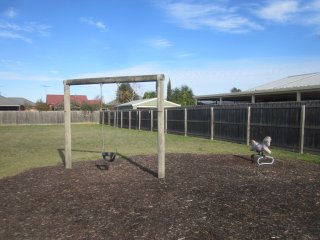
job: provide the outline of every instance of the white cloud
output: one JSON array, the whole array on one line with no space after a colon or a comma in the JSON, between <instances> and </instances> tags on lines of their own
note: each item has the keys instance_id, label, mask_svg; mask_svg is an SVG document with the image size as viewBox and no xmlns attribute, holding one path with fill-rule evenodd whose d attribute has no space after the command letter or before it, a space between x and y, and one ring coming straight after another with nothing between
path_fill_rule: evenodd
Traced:
<instances>
[{"instance_id":1,"label":"white cloud","mask_svg":"<svg viewBox=\"0 0 320 240\"><path fill-rule=\"evenodd\" d=\"M61 77L57 77L45 75L32 74L18 73L14 72L10 72L0 71L0 81L61 81L61 83L63 79Z\"/></svg>"},{"instance_id":2,"label":"white cloud","mask_svg":"<svg viewBox=\"0 0 320 240\"><path fill-rule=\"evenodd\" d=\"M33 42L31 38L34 35L45 37L50 35L50 31L49 31L51 27L46 25L40 24L36 22L31 22L24 24L20 24L12 23L4 21L0 21L0 37L5 38L22 40L23 41L31 44Z\"/></svg>"},{"instance_id":3,"label":"white cloud","mask_svg":"<svg viewBox=\"0 0 320 240\"><path fill-rule=\"evenodd\" d=\"M0 59L0 67L19 67L24 66L24 63L20 61L13 60L7 59Z\"/></svg>"},{"instance_id":4,"label":"white cloud","mask_svg":"<svg viewBox=\"0 0 320 240\"><path fill-rule=\"evenodd\" d=\"M225 32L234 33L242 33L247 32L251 30L260 30L264 28L257 23L251 20L246 17L242 16L237 13L235 8L227 7L227 6L208 3L195 2L191 1L192 2L167 2L161 5L161 6L174 21L179 25L184 28L189 29L212 29Z\"/></svg>"},{"instance_id":5,"label":"white cloud","mask_svg":"<svg viewBox=\"0 0 320 240\"><path fill-rule=\"evenodd\" d=\"M242 3L235 5L231 5L231 1L224 0L211 2L205 1L185 0L169 0L157 4L167 13L171 21L183 28L196 30L203 29L208 29L230 33L244 33L256 30L264 30L266 22L281 23L289 23L295 25L320 25L320 0L305 1L299 0L272 0L258 1L254 3Z\"/></svg>"},{"instance_id":6,"label":"white cloud","mask_svg":"<svg viewBox=\"0 0 320 240\"><path fill-rule=\"evenodd\" d=\"M13 8L12 7L8 9L4 12L4 16L7 18L13 19L14 18L17 16L17 11Z\"/></svg>"},{"instance_id":7,"label":"white cloud","mask_svg":"<svg viewBox=\"0 0 320 240\"><path fill-rule=\"evenodd\" d=\"M263 27L251 21L246 18L234 15L226 15L228 16L223 16L218 19L208 19L203 21L203 23L212 28L221 30L222 31L233 33L244 33L249 31L252 29L258 29L262 31Z\"/></svg>"},{"instance_id":8,"label":"white cloud","mask_svg":"<svg viewBox=\"0 0 320 240\"><path fill-rule=\"evenodd\" d=\"M319 11L320 9L320 0L315 0L313 1L312 1L308 4L306 6L307 9L311 11Z\"/></svg>"},{"instance_id":9,"label":"white cloud","mask_svg":"<svg viewBox=\"0 0 320 240\"><path fill-rule=\"evenodd\" d=\"M57 70L50 70L49 73L54 75L58 75L60 72Z\"/></svg>"},{"instance_id":10,"label":"white cloud","mask_svg":"<svg viewBox=\"0 0 320 240\"><path fill-rule=\"evenodd\" d=\"M33 41L29 38L17 33L8 31L1 31L0 29L0 38L15 39L21 40L27 43L31 44L32 42Z\"/></svg>"},{"instance_id":11,"label":"white cloud","mask_svg":"<svg viewBox=\"0 0 320 240\"><path fill-rule=\"evenodd\" d=\"M292 18L299 10L299 1L297 0L289 0L275 1L275 0L270 2L257 11L257 15L261 18L268 20L279 22L284 22Z\"/></svg>"},{"instance_id":12,"label":"white cloud","mask_svg":"<svg viewBox=\"0 0 320 240\"><path fill-rule=\"evenodd\" d=\"M156 48L163 49L171 47L173 44L168 40L164 38L154 38L147 40L147 42L151 47Z\"/></svg>"},{"instance_id":13,"label":"white cloud","mask_svg":"<svg viewBox=\"0 0 320 240\"><path fill-rule=\"evenodd\" d=\"M107 30L107 26L104 23L100 21L96 21L89 18L83 18L79 19L82 20L80 21L88 25L93 26L100 29L101 30L105 30L103 31Z\"/></svg>"},{"instance_id":14,"label":"white cloud","mask_svg":"<svg viewBox=\"0 0 320 240\"><path fill-rule=\"evenodd\" d=\"M182 52L177 54L176 53L175 58L182 59L188 58L194 55L191 53L186 52Z\"/></svg>"}]
</instances>

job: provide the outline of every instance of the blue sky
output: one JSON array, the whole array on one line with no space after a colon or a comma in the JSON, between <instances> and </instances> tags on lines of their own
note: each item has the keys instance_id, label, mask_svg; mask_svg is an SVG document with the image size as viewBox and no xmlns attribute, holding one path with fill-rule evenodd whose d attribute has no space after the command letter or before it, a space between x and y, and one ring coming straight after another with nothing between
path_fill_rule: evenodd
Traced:
<instances>
[{"instance_id":1,"label":"blue sky","mask_svg":"<svg viewBox=\"0 0 320 240\"><path fill-rule=\"evenodd\" d=\"M217 0L130 0L81 0L77 1L67 0L0 0L0 94L7 97L24 97L34 101L40 99L45 100L45 94L63 94L63 80L84 77L155 74L162 73L171 79L172 87L179 87L184 84L192 88L195 95L200 95L227 92L234 86L243 90L290 75L300 74L320 71L320 0L263 0L259 1ZM71 94L84 94L94 99L99 93L99 85L71 87ZM116 85L104 85L103 92L106 102L115 98ZM154 90L156 85L149 83L143 83L133 86L141 96L145 90Z\"/></svg>"}]
</instances>

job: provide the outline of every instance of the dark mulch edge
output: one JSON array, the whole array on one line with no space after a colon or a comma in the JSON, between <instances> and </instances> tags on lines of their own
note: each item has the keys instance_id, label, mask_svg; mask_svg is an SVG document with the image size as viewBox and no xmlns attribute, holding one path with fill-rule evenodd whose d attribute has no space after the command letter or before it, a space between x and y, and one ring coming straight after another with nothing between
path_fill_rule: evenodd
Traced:
<instances>
[{"instance_id":1,"label":"dark mulch edge","mask_svg":"<svg viewBox=\"0 0 320 240\"><path fill-rule=\"evenodd\" d=\"M103 169L104 163L100 160L74 163L72 170L65 170L62 166L48 167L33 169L12 177L8 177L0 180L0 239L268 239L272 238L293 239L320 239L320 165L299 161L278 160L273 166L259 166L250 162L249 156L220 155L166 154L166 179L157 179L157 156L119 157L104 170L99 170L97 166Z\"/></svg>"}]
</instances>

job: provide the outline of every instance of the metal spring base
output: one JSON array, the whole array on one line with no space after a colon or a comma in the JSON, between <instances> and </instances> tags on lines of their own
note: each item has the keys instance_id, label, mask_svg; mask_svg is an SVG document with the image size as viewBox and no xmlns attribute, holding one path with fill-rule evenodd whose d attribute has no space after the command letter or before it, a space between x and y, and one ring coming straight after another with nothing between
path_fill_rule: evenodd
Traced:
<instances>
[{"instance_id":1,"label":"metal spring base","mask_svg":"<svg viewBox=\"0 0 320 240\"><path fill-rule=\"evenodd\" d=\"M258 165L270 165L274 163L274 158L270 156L260 156L257 160Z\"/></svg>"},{"instance_id":2,"label":"metal spring base","mask_svg":"<svg viewBox=\"0 0 320 240\"><path fill-rule=\"evenodd\" d=\"M251 158L252 162L255 162L255 156L257 156L258 157L256 161L258 164L259 165L272 165L274 162L274 158L272 156L268 156L258 155L260 154L254 155L255 154L251 155Z\"/></svg>"}]
</instances>

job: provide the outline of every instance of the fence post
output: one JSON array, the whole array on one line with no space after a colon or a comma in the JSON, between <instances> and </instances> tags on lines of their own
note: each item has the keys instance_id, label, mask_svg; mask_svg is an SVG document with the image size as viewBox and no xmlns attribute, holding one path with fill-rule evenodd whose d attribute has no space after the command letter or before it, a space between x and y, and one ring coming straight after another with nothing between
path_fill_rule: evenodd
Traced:
<instances>
[{"instance_id":1,"label":"fence post","mask_svg":"<svg viewBox=\"0 0 320 240\"><path fill-rule=\"evenodd\" d=\"M305 105L302 105L301 108L301 113L300 130L300 145L299 149L301 154L303 154L304 146L304 141L305 125Z\"/></svg>"},{"instance_id":2,"label":"fence post","mask_svg":"<svg viewBox=\"0 0 320 240\"><path fill-rule=\"evenodd\" d=\"M114 129L116 126L116 117L117 113L118 112L114 111Z\"/></svg>"},{"instance_id":3,"label":"fence post","mask_svg":"<svg viewBox=\"0 0 320 240\"><path fill-rule=\"evenodd\" d=\"M108 111L108 124L110 127L110 111Z\"/></svg>"},{"instance_id":4,"label":"fence post","mask_svg":"<svg viewBox=\"0 0 320 240\"><path fill-rule=\"evenodd\" d=\"M138 114L138 130L142 129L141 128L141 112L139 109Z\"/></svg>"},{"instance_id":5,"label":"fence post","mask_svg":"<svg viewBox=\"0 0 320 240\"><path fill-rule=\"evenodd\" d=\"M184 112L184 128L185 132L184 130L184 136L187 136L187 129L188 131L187 126L187 110L185 107Z\"/></svg>"},{"instance_id":6,"label":"fence post","mask_svg":"<svg viewBox=\"0 0 320 240\"><path fill-rule=\"evenodd\" d=\"M153 110L150 110L151 118L150 129L152 133L153 130Z\"/></svg>"},{"instance_id":7,"label":"fence post","mask_svg":"<svg viewBox=\"0 0 320 240\"><path fill-rule=\"evenodd\" d=\"M122 111L120 112L121 116L121 120L120 125L122 129L123 126L123 112Z\"/></svg>"},{"instance_id":8,"label":"fence post","mask_svg":"<svg viewBox=\"0 0 320 240\"><path fill-rule=\"evenodd\" d=\"M131 111L129 111L129 131L131 128Z\"/></svg>"},{"instance_id":9,"label":"fence post","mask_svg":"<svg viewBox=\"0 0 320 240\"><path fill-rule=\"evenodd\" d=\"M211 115L210 113L211 117L211 140L213 140L214 134L214 113L213 108L212 106L210 110Z\"/></svg>"},{"instance_id":10,"label":"fence post","mask_svg":"<svg viewBox=\"0 0 320 240\"><path fill-rule=\"evenodd\" d=\"M247 144L249 147L250 139L250 127L251 113L251 109L250 105L247 109Z\"/></svg>"}]
</instances>

